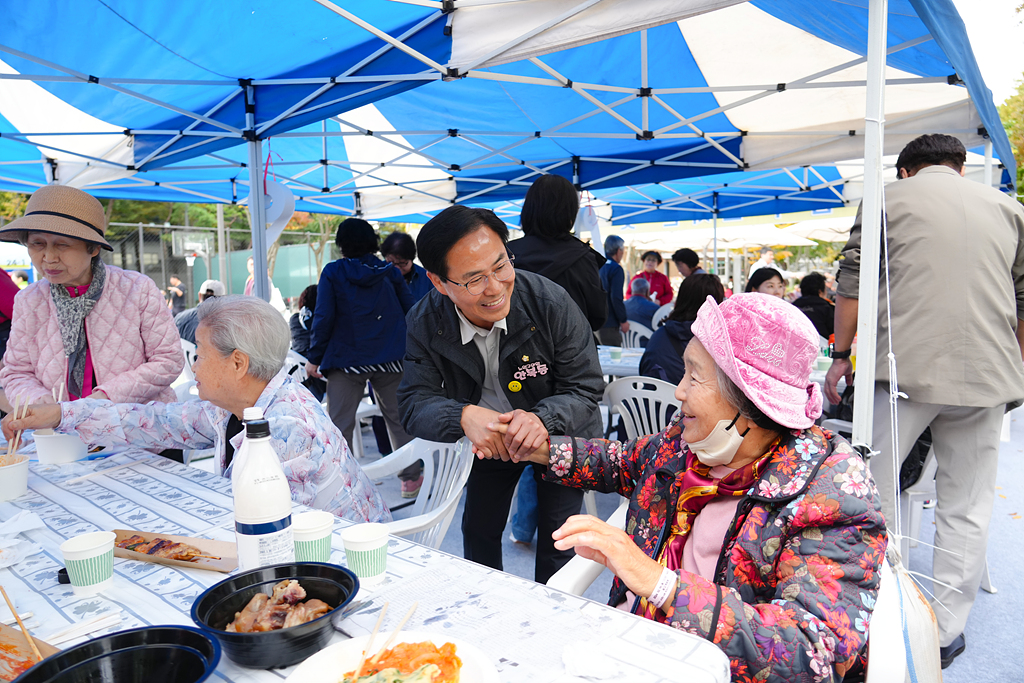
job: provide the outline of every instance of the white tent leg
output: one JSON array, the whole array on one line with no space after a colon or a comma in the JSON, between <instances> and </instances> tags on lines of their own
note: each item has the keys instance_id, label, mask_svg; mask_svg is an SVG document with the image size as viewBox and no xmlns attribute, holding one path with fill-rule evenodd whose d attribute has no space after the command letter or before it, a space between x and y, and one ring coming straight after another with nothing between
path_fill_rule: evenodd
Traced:
<instances>
[{"instance_id":1,"label":"white tent leg","mask_svg":"<svg viewBox=\"0 0 1024 683\"><path fill-rule=\"evenodd\" d=\"M224 217L224 205L221 203L216 203L217 232L218 254L218 279L225 284L226 290L230 294L230 281L227 274L227 246Z\"/></svg>"},{"instance_id":2,"label":"white tent leg","mask_svg":"<svg viewBox=\"0 0 1024 683\"><path fill-rule=\"evenodd\" d=\"M866 98L864 194L862 208L862 229L859 294L857 374L856 372L852 436L854 445L872 443L873 402L876 371L876 351L881 224L882 212L882 159L884 128L884 77L886 58L887 0L870 0L867 60L868 85Z\"/></svg>"},{"instance_id":3,"label":"white tent leg","mask_svg":"<svg viewBox=\"0 0 1024 683\"><path fill-rule=\"evenodd\" d=\"M984 149L985 149L984 164L984 182L987 187L993 187L994 183L993 152L993 145L991 139L986 139Z\"/></svg>"},{"instance_id":4,"label":"white tent leg","mask_svg":"<svg viewBox=\"0 0 1024 683\"><path fill-rule=\"evenodd\" d=\"M266 233L266 220L265 197L260 179L260 170L262 166L262 147L260 139L248 142L249 152L249 161L248 168L250 176L250 184L249 207L254 265L253 275L254 279L253 295L269 302L270 294L268 283L268 275Z\"/></svg>"},{"instance_id":5,"label":"white tent leg","mask_svg":"<svg viewBox=\"0 0 1024 683\"><path fill-rule=\"evenodd\" d=\"M714 238L713 257L710 272L717 275L718 253L717 239L718 209L718 193L713 193L713 234Z\"/></svg>"}]
</instances>

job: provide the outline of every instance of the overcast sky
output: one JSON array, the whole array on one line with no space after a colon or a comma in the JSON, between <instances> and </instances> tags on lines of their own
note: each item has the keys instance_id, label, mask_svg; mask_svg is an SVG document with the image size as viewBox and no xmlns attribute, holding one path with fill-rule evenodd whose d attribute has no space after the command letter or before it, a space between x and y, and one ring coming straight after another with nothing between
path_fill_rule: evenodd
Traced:
<instances>
[{"instance_id":1,"label":"overcast sky","mask_svg":"<svg viewBox=\"0 0 1024 683\"><path fill-rule=\"evenodd\" d=\"M1022 0L952 0L965 23L972 47L986 83L993 93L995 104L999 105L1016 90L1016 83L1021 80L1024 72L1024 14L1016 14L1014 9Z\"/></svg>"}]
</instances>

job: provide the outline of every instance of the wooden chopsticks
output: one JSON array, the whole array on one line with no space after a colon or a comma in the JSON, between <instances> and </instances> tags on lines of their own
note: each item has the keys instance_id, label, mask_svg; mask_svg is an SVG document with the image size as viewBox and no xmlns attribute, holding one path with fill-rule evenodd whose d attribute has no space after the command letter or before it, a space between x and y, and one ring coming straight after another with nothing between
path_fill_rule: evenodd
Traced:
<instances>
[{"instance_id":1,"label":"wooden chopsticks","mask_svg":"<svg viewBox=\"0 0 1024 683\"><path fill-rule=\"evenodd\" d=\"M43 658L27 628L25 626L9 598L3 586L0 586L0 591L23 633L30 647L38 661L42 661Z\"/></svg>"},{"instance_id":2,"label":"wooden chopsticks","mask_svg":"<svg viewBox=\"0 0 1024 683\"><path fill-rule=\"evenodd\" d=\"M418 606L418 601L413 603L409 611L395 629L388 640L385 644L370 661L370 665L374 666L386 650L393 644L401 630L414 613ZM369 650L369 643L366 650Z\"/></svg>"},{"instance_id":3,"label":"wooden chopsticks","mask_svg":"<svg viewBox=\"0 0 1024 683\"><path fill-rule=\"evenodd\" d=\"M4 465L10 464L9 461L12 455L16 454L20 446L22 430L18 430L12 440L8 442L8 449L3 461ZM13 408L13 414L15 419L19 419L18 409L19 410L20 397L15 397ZM22 420L27 414L28 406L28 400L25 401L21 416Z\"/></svg>"},{"instance_id":4,"label":"wooden chopsticks","mask_svg":"<svg viewBox=\"0 0 1024 683\"><path fill-rule=\"evenodd\" d=\"M372 647L373 642L378 632L388 608L389 603L385 602L382 608L381 612L373 630L370 635L366 645L362 652L359 665L354 674L352 681L358 681L366 661L367 654Z\"/></svg>"}]
</instances>

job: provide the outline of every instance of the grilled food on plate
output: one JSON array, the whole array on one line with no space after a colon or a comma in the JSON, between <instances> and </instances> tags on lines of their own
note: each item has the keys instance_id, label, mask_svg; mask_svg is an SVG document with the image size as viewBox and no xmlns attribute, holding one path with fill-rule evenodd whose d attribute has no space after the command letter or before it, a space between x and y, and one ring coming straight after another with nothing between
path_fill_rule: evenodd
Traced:
<instances>
[{"instance_id":1,"label":"grilled food on plate","mask_svg":"<svg viewBox=\"0 0 1024 683\"><path fill-rule=\"evenodd\" d=\"M219 557L203 554L201 550L193 546L164 539L158 538L148 541L138 535L134 535L117 543L117 547L145 554L172 560L189 561L194 561L199 558L221 559Z\"/></svg>"}]
</instances>

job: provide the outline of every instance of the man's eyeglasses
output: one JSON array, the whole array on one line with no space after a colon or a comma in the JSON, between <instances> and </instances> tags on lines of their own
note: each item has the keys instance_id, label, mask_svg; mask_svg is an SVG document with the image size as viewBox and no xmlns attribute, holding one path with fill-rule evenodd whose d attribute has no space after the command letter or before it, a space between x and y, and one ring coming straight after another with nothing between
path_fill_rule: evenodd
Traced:
<instances>
[{"instance_id":1,"label":"man's eyeglasses","mask_svg":"<svg viewBox=\"0 0 1024 683\"><path fill-rule=\"evenodd\" d=\"M475 277L465 283L461 283L445 278L446 282L465 288L470 295L477 296L484 292L491 277L500 282L505 282L511 280L514 276L514 255L510 255L507 259L503 261L493 268L490 275L482 274Z\"/></svg>"}]
</instances>

